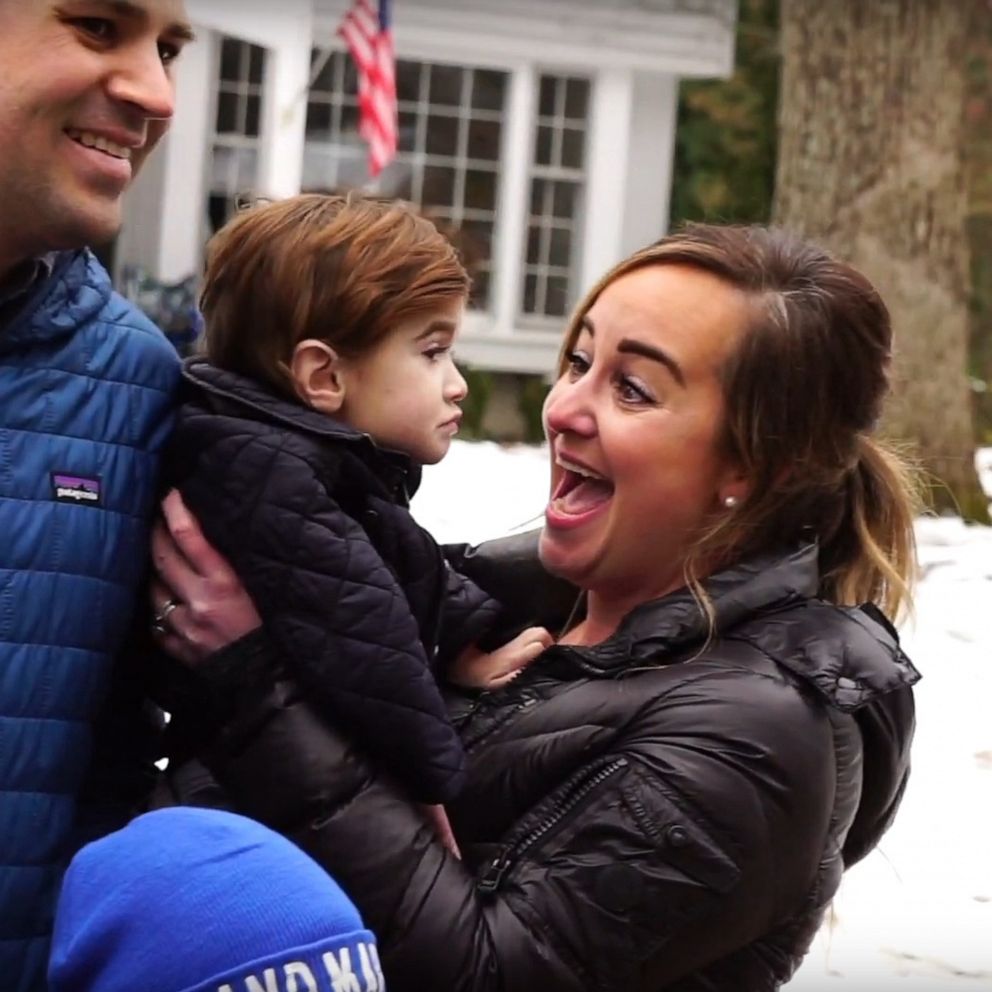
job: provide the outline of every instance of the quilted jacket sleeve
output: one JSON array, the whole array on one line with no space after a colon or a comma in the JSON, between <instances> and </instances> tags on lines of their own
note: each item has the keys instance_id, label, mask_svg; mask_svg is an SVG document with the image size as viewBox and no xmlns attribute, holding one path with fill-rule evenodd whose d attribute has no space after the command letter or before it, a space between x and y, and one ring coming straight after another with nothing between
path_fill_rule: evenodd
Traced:
<instances>
[{"instance_id":1,"label":"quilted jacket sleeve","mask_svg":"<svg viewBox=\"0 0 992 992\"><path fill-rule=\"evenodd\" d=\"M445 802L459 790L463 774L463 753L427 664L417 627L401 589L358 525L334 501L291 432L239 435L228 432L201 454L179 485L180 491L210 540L231 562L253 598L282 658L291 660L294 675L320 715L347 732L422 802Z\"/></svg>"},{"instance_id":2,"label":"quilted jacket sleeve","mask_svg":"<svg viewBox=\"0 0 992 992\"><path fill-rule=\"evenodd\" d=\"M516 628L508 627L501 604L464 575L447 564L446 569L446 587L438 645L437 663L441 672L467 646L477 644L487 650L506 642L516 633Z\"/></svg>"},{"instance_id":3,"label":"quilted jacket sleeve","mask_svg":"<svg viewBox=\"0 0 992 992\"><path fill-rule=\"evenodd\" d=\"M278 683L243 710L238 725L229 727L208 761L219 780L247 813L293 837L350 892L379 941L390 992L434 989L449 992L654 992L712 964L770 930L802 904L816 873L830 816L832 736L828 718L793 690L769 679L743 698L736 680L701 668L699 677L659 696L632 719L623 742L552 794L510 832L519 842L504 864L474 874L442 848L417 812L338 735L314 719L287 683ZM541 833L542 818L567 809L555 829ZM758 988L740 974L738 979L705 988ZM285 759L302 748L311 760L305 766ZM806 923L811 938L817 919L814 901Z\"/></svg>"}]
</instances>

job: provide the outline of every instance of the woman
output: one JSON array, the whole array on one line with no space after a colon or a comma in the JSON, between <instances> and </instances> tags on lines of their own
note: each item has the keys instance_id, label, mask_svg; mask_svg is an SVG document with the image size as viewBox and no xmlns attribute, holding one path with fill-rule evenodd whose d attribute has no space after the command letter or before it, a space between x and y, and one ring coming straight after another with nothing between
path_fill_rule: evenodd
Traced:
<instances>
[{"instance_id":1,"label":"woman","mask_svg":"<svg viewBox=\"0 0 992 992\"><path fill-rule=\"evenodd\" d=\"M522 620L561 625L559 641L509 687L451 704L469 759L468 787L450 809L464 862L450 858L410 801L334 731L318 722L253 634L198 668L209 680L239 684L236 706L205 759L238 807L290 835L343 884L380 940L390 990L767 990L787 980L804 955L845 868L871 850L891 821L905 785L913 723L912 685L918 677L883 614L905 603L913 561L913 496L906 471L872 436L887 388L891 328L885 307L865 278L816 248L774 231L698 226L664 239L617 265L584 299L566 335L560 374L543 412L552 455L551 497L538 547L542 569L582 591L570 617L520 540L456 552L459 566L497 597L518 602ZM204 584L220 583L223 598L239 601L221 566L198 548L196 531L174 503L168 508L178 546L159 533L155 552L164 581L155 598L195 602L170 611L166 644L195 665L212 633ZM253 626L247 617L226 636Z\"/></svg>"}]
</instances>

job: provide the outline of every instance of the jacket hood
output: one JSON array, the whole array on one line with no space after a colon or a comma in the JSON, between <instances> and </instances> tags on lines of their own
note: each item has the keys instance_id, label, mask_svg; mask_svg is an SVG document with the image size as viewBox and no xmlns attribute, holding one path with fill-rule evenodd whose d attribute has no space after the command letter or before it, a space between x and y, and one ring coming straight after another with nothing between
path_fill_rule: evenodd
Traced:
<instances>
[{"instance_id":1,"label":"jacket hood","mask_svg":"<svg viewBox=\"0 0 992 992\"><path fill-rule=\"evenodd\" d=\"M349 444L367 460L373 463L377 472L400 485L407 500L411 499L421 482L421 468L405 454L382 448L368 435L335 418L284 398L252 379L217 367L201 356L184 361L182 373L185 381L197 390L234 409L239 415L280 425L312 436Z\"/></svg>"},{"instance_id":2,"label":"jacket hood","mask_svg":"<svg viewBox=\"0 0 992 992\"><path fill-rule=\"evenodd\" d=\"M10 348L29 342L52 340L70 336L75 330L95 317L106 305L112 294L112 288L108 274L88 249L72 250L55 254L51 274L29 296L0 339L0 348Z\"/></svg>"}]
</instances>

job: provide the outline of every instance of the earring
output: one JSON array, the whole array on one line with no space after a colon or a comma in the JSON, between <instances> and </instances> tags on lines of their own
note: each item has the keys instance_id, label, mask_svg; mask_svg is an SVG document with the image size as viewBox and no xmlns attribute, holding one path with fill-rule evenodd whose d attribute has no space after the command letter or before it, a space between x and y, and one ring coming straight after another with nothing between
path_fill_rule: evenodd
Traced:
<instances>
[{"instance_id":1,"label":"earring","mask_svg":"<svg viewBox=\"0 0 992 992\"><path fill-rule=\"evenodd\" d=\"M729 510L735 509L739 503L738 497L732 495L728 495L723 500L723 505Z\"/></svg>"}]
</instances>

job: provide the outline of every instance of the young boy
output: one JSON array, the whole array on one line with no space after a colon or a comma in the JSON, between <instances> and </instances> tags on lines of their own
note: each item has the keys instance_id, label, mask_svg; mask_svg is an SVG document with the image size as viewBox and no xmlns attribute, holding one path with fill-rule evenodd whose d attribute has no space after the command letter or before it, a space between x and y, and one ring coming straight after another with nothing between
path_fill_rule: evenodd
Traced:
<instances>
[{"instance_id":1,"label":"young boy","mask_svg":"<svg viewBox=\"0 0 992 992\"><path fill-rule=\"evenodd\" d=\"M481 690L501 685L550 644L548 632L532 627L489 654L473 645L500 629L500 606L448 566L433 539L415 523L406 506L419 481L420 466L443 459L459 424L466 385L453 362L452 347L466 302L470 281L455 252L430 222L403 205L352 195L344 197L313 194L257 207L236 217L211 241L201 302L206 324L206 357L185 365L186 394L172 448L171 479L210 540L231 562L254 600L285 665L330 721L347 731L425 804L443 804L460 790L464 759L459 739L448 719L435 679Z\"/></svg>"}]
</instances>

